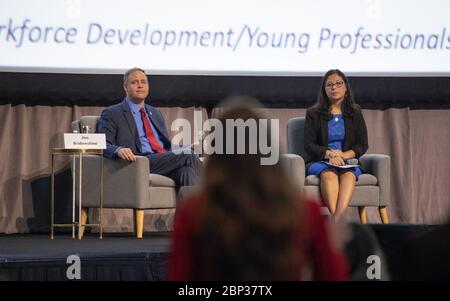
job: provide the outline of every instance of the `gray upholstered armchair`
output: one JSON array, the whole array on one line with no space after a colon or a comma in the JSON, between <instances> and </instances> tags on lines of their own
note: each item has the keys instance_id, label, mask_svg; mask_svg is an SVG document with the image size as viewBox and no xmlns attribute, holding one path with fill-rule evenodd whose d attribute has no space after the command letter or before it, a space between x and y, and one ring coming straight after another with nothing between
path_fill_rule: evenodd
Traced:
<instances>
[{"instance_id":1,"label":"gray upholstered armchair","mask_svg":"<svg viewBox=\"0 0 450 301\"><path fill-rule=\"evenodd\" d=\"M360 163L367 173L361 175L358 180L349 206L358 207L361 222L365 224L367 220L366 215L366 206L378 207L381 219L384 224L388 223L387 207L389 203L390 195L390 157L386 155L376 154L368 154L360 157ZM304 129L305 117L290 118L287 124L287 145L289 154L296 154L300 156L304 159L301 174L301 179L297 182L304 186L304 192L306 197L310 197L316 199L321 199L320 190L320 181L319 177L312 175L305 177L305 167L304 162L308 160L308 156L304 150Z\"/></svg>"},{"instance_id":2,"label":"gray upholstered armchair","mask_svg":"<svg viewBox=\"0 0 450 301\"><path fill-rule=\"evenodd\" d=\"M134 223L136 234L138 238L142 238L144 221L144 210L155 209L159 209L176 208L176 198L175 183L171 178L156 174L150 174L149 159L144 156L137 156L136 162L128 162L121 160L104 158L104 208L121 208L134 210ZM82 171L83 181L82 189L83 205L81 220L82 224L86 224L88 212L88 208L99 208L100 180L98 175L100 166L100 157L95 155L85 155L83 158L83 166ZM72 122L72 129L80 131L83 126L89 126L94 133L99 116L82 116L79 120Z\"/></svg>"}]
</instances>

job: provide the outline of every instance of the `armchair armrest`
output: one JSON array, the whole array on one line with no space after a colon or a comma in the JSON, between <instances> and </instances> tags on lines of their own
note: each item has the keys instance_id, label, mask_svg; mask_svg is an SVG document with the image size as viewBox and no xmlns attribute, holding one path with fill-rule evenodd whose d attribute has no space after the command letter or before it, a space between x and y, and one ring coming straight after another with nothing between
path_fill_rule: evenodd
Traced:
<instances>
[{"instance_id":1,"label":"armchair armrest","mask_svg":"<svg viewBox=\"0 0 450 301\"><path fill-rule=\"evenodd\" d=\"M390 196L390 156L386 155L378 154L369 154L367 155L363 155L359 160L362 167L369 173L373 175L377 178L380 189L380 206L386 206L389 204Z\"/></svg>"},{"instance_id":2,"label":"armchair armrest","mask_svg":"<svg viewBox=\"0 0 450 301\"><path fill-rule=\"evenodd\" d=\"M287 173L290 178L292 179L292 183L302 192L304 188L305 178L305 164L303 159L301 156L294 154L282 154L280 157L281 164Z\"/></svg>"},{"instance_id":3,"label":"armchair armrest","mask_svg":"<svg viewBox=\"0 0 450 301\"><path fill-rule=\"evenodd\" d=\"M132 162L116 159L104 158L104 184L103 188L104 198L104 208L145 208L145 204L148 203L149 193L149 162L147 157L143 156L136 156L136 161ZM97 155L84 155L82 161L82 207L99 207L100 199L100 169L101 157ZM76 170L75 168L76 185L78 185L79 165L79 158L77 155L75 158ZM79 195L76 195L77 200Z\"/></svg>"}]
</instances>

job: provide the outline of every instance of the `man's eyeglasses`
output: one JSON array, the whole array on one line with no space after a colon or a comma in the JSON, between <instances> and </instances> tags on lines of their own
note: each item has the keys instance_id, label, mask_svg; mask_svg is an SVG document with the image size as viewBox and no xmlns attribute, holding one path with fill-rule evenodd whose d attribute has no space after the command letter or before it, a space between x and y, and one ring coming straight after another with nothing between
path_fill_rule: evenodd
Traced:
<instances>
[{"instance_id":1,"label":"man's eyeglasses","mask_svg":"<svg viewBox=\"0 0 450 301\"><path fill-rule=\"evenodd\" d=\"M343 86L344 82L342 81L337 81L339 82L331 83L331 82L326 84L326 88L328 89L332 89L334 85L337 88L339 88Z\"/></svg>"}]
</instances>

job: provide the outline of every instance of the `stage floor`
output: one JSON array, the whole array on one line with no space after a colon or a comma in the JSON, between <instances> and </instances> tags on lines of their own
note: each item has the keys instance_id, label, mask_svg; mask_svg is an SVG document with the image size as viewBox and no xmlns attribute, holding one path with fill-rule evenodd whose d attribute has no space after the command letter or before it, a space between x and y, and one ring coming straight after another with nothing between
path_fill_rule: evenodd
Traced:
<instances>
[{"instance_id":1,"label":"stage floor","mask_svg":"<svg viewBox=\"0 0 450 301\"><path fill-rule=\"evenodd\" d=\"M66 272L69 266L67 260L70 255L76 255L80 258L81 268L81 279L88 280L163 280L165 276L165 270L170 240L170 234L164 233L145 234L142 239L138 239L131 234L105 234L101 241L96 233L86 235L82 240L72 239L70 235L64 234L55 235L55 240L51 240L49 235L34 234L14 235L0 235L0 280L67 280Z\"/></svg>"},{"instance_id":2,"label":"stage floor","mask_svg":"<svg viewBox=\"0 0 450 301\"><path fill-rule=\"evenodd\" d=\"M98 234L91 234L84 236L82 240L73 239L67 234L55 235L55 239L51 240L49 235L24 234L20 235L0 235L0 262L11 261L18 261L48 258L65 258L72 254L78 254L82 256L106 256L129 255L147 253L168 253L170 234L147 234L141 239L137 239L132 233L119 235L113 234L105 234L103 239L99 239Z\"/></svg>"},{"instance_id":3,"label":"stage floor","mask_svg":"<svg viewBox=\"0 0 450 301\"><path fill-rule=\"evenodd\" d=\"M96 233L88 233L82 240L72 239L70 234L56 234L52 241L49 234L26 234L0 235L0 280L71 280L67 273L74 261L67 261L70 255L75 255L79 257L81 271L80 276L81 280L108 280L123 281L164 280L166 276L167 263L171 237L170 233L145 233L143 239L138 239L131 233L112 234L107 232L101 241ZM389 225L372 224L364 229L371 229L386 257L388 263L394 263L402 254L401 244L410 239L425 234L436 227L429 225L407 225L403 224ZM347 255L354 259L366 256L364 247L367 243L364 232L356 242L357 249L347 248Z\"/></svg>"}]
</instances>

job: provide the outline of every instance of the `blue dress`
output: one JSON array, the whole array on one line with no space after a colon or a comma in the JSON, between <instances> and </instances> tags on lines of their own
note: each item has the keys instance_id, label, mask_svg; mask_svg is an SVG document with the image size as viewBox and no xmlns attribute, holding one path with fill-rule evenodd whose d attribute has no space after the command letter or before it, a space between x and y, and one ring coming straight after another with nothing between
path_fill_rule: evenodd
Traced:
<instances>
[{"instance_id":1,"label":"blue dress","mask_svg":"<svg viewBox=\"0 0 450 301\"><path fill-rule=\"evenodd\" d=\"M345 125L343 115L339 114L340 115L333 115L333 117L328 123L328 149L337 149L342 150L342 147L345 135ZM330 166L322 162L316 162L311 164L307 172L307 175L313 175L320 176L321 172L327 169L333 169L339 172L339 169ZM353 172L357 180L362 173L360 168L356 167L348 169Z\"/></svg>"}]
</instances>

